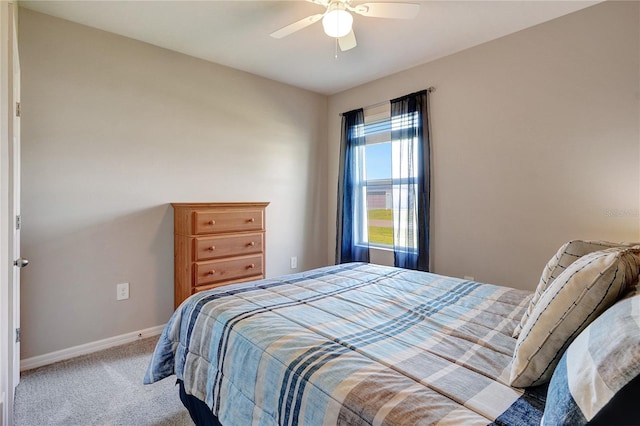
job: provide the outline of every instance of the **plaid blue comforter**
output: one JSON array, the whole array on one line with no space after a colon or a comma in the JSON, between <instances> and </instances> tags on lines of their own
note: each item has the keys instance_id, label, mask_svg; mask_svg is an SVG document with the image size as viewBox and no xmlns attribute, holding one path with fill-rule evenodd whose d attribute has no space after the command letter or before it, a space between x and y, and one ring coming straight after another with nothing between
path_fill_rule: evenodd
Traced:
<instances>
[{"instance_id":1,"label":"plaid blue comforter","mask_svg":"<svg viewBox=\"0 0 640 426\"><path fill-rule=\"evenodd\" d=\"M529 292L421 272L364 264L354 263L323 268L278 278L222 287L192 296L178 308L163 331L145 377L145 383L149 384L174 374L184 382L186 392L207 403L223 425L347 425L506 424L539 424L543 404L536 396L508 386L509 370L515 342L511 335L528 303Z\"/></svg>"}]
</instances>

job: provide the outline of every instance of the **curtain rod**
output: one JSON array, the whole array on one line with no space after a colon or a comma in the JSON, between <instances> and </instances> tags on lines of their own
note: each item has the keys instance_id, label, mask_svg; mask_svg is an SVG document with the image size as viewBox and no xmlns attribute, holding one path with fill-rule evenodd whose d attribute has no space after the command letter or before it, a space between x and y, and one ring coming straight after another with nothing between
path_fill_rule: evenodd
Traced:
<instances>
[{"instance_id":1,"label":"curtain rod","mask_svg":"<svg viewBox=\"0 0 640 426\"><path fill-rule=\"evenodd\" d=\"M365 107L363 107L364 110L377 107L381 106L390 102L391 101L384 101L374 104L370 105ZM426 91L430 93L435 92L436 90L436 88L432 86L426 89ZM339 113L338 116L341 116L345 113Z\"/></svg>"}]
</instances>

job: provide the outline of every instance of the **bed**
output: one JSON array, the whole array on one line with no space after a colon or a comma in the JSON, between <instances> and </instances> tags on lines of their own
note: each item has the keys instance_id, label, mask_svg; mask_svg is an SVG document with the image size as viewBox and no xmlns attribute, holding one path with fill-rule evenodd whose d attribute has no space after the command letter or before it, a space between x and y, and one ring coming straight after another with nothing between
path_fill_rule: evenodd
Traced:
<instances>
[{"instance_id":1,"label":"bed","mask_svg":"<svg viewBox=\"0 0 640 426\"><path fill-rule=\"evenodd\" d=\"M428 273L360 263L348 263L276 278L221 287L191 296L173 314L159 340L145 377L145 383L149 384L176 374L182 398L196 424L251 425L369 425L484 424L515 425L540 424L543 417L548 384L519 388L510 386L513 355L518 341L513 336L535 293Z\"/></svg>"}]
</instances>

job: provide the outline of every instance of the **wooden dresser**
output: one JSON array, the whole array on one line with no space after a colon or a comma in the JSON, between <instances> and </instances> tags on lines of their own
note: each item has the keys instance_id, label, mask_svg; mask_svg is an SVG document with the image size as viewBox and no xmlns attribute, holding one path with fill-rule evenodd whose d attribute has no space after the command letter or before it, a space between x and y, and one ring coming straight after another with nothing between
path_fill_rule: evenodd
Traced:
<instances>
[{"instance_id":1,"label":"wooden dresser","mask_svg":"<svg viewBox=\"0 0 640 426\"><path fill-rule=\"evenodd\" d=\"M174 292L174 308L191 295L197 292L224 285L265 278L265 210L268 203L172 203L174 210L174 269L175 273Z\"/></svg>"}]
</instances>

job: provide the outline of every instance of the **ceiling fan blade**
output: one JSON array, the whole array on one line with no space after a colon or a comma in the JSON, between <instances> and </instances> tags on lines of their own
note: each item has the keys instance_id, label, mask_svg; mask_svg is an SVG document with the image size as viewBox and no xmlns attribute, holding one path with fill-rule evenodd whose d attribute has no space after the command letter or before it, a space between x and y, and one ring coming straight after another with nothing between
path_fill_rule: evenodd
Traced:
<instances>
[{"instance_id":1,"label":"ceiling fan blade","mask_svg":"<svg viewBox=\"0 0 640 426\"><path fill-rule=\"evenodd\" d=\"M304 28L320 20L324 16L324 12L320 14L312 15L284 27L270 34L271 37L278 39L280 39Z\"/></svg>"},{"instance_id":2,"label":"ceiling fan blade","mask_svg":"<svg viewBox=\"0 0 640 426\"><path fill-rule=\"evenodd\" d=\"M308 2L320 5L326 7L329 5L329 0L305 0Z\"/></svg>"},{"instance_id":3,"label":"ceiling fan blade","mask_svg":"<svg viewBox=\"0 0 640 426\"><path fill-rule=\"evenodd\" d=\"M341 51L346 51L351 49L357 46L356 38L353 30L351 30L349 34L338 39L338 41Z\"/></svg>"},{"instance_id":4,"label":"ceiling fan blade","mask_svg":"<svg viewBox=\"0 0 640 426\"><path fill-rule=\"evenodd\" d=\"M367 17L387 18L404 19L412 19L416 17L420 8L420 4L398 3L367 3L358 5L351 8L354 12Z\"/></svg>"}]
</instances>

